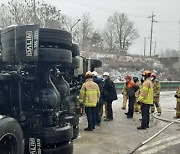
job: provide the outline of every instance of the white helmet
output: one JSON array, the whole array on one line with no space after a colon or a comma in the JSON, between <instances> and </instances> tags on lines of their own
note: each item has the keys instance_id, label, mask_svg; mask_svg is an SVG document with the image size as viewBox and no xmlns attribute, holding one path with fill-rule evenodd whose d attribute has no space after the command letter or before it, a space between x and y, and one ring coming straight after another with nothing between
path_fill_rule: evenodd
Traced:
<instances>
[{"instance_id":1,"label":"white helmet","mask_svg":"<svg viewBox=\"0 0 180 154\"><path fill-rule=\"evenodd\" d=\"M108 72L104 72L103 75L104 76L109 76L109 73Z\"/></svg>"},{"instance_id":2,"label":"white helmet","mask_svg":"<svg viewBox=\"0 0 180 154\"><path fill-rule=\"evenodd\" d=\"M98 75L99 74L95 71L92 72L93 76L97 77Z\"/></svg>"}]
</instances>

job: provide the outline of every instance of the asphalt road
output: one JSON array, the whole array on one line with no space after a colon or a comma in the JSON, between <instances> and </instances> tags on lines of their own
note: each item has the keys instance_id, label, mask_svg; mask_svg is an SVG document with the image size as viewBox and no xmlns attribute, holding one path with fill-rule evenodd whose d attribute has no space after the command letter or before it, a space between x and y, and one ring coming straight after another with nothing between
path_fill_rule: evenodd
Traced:
<instances>
[{"instance_id":1,"label":"asphalt road","mask_svg":"<svg viewBox=\"0 0 180 154\"><path fill-rule=\"evenodd\" d=\"M137 130L137 127L140 126L140 122L141 114L135 113L133 119L127 119L124 113L128 111L121 109L122 101L122 95L119 95L118 100L113 102L114 120L109 122L105 122L102 116L102 122L101 126L97 126L93 132L88 132L84 131L84 128L87 127L87 123L86 116L80 117L80 134L78 138L74 142L74 154L127 154L132 152L136 147L149 138L155 134L164 127L170 123L159 120L155 118L151 115L150 124L150 128L146 130ZM155 138L134 152L136 154L180 154L180 124L173 124ZM174 120L175 112L174 108L176 105L176 99L173 97L175 92L173 91L167 92L161 92L160 102L162 109L162 115L159 117L170 120Z\"/></svg>"}]
</instances>

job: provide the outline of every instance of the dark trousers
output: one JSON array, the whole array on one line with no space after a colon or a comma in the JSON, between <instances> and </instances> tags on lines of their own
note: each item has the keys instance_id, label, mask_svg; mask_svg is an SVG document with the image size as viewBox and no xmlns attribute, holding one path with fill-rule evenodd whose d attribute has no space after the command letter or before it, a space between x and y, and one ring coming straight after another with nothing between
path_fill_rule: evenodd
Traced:
<instances>
[{"instance_id":1,"label":"dark trousers","mask_svg":"<svg viewBox=\"0 0 180 154\"><path fill-rule=\"evenodd\" d=\"M107 101L107 118L112 120L113 118L113 114L112 105L112 101Z\"/></svg>"},{"instance_id":2,"label":"dark trousers","mask_svg":"<svg viewBox=\"0 0 180 154\"><path fill-rule=\"evenodd\" d=\"M141 106L141 110L142 118L141 127L145 128L149 127L149 116L150 106L151 105L147 104L142 103Z\"/></svg>"},{"instance_id":3,"label":"dark trousers","mask_svg":"<svg viewBox=\"0 0 180 154\"><path fill-rule=\"evenodd\" d=\"M129 98L128 112L128 116L130 117L133 117L134 109L134 104L136 99L135 95L130 97Z\"/></svg>"},{"instance_id":4,"label":"dark trousers","mask_svg":"<svg viewBox=\"0 0 180 154\"><path fill-rule=\"evenodd\" d=\"M96 114L96 107L85 107L85 112L87 116L88 126L88 128L92 129L95 128Z\"/></svg>"},{"instance_id":5,"label":"dark trousers","mask_svg":"<svg viewBox=\"0 0 180 154\"><path fill-rule=\"evenodd\" d=\"M96 106L96 124L101 123L101 105L98 103Z\"/></svg>"}]
</instances>

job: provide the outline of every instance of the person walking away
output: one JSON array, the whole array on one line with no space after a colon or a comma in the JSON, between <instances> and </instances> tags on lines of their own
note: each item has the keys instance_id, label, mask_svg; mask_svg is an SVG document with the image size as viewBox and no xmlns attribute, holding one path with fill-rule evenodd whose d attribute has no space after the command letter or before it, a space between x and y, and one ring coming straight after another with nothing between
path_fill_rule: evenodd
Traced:
<instances>
[{"instance_id":1,"label":"person walking away","mask_svg":"<svg viewBox=\"0 0 180 154\"><path fill-rule=\"evenodd\" d=\"M161 87L160 82L156 79L156 75L157 74L153 73L152 72L151 77L153 85L153 106L151 106L151 113L154 113L155 109L155 107L156 107L158 114L159 117L161 114L160 99L160 95Z\"/></svg>"},{"instance_id":2,"label":"person walking away","mask_svg":"<svg viewBox=\"0 0 180 154\"><path fill-rule=\"evenodd\" d=\"M180 118L180 85L176 91L176 94L173 96L176 97L177 101L176 108L176 116L173 118Z\"/></svg>"},{"instance_id":3,"label":"person walking away","mask_svg":"<svg viewBox=\"0 0 180 154\"><path fill-rule=\"evenodd\" d=\"M122 89L123 101L121 109L125 110L126 108L128 98L126 90L126 85L125 83Z\"/></svg>"},{"instance_id":4,"label":"person walking away","mask_svg":"<svg viewBox=\"0 0 180 154\"><path fill-rule=\"evenodd\" d=\"M136 85L135 84L132 80L132 76L131 75L127 75L125 78L126 82L126 87L127 95L129 99L128 112L124 114L128 115L127 116L127 118L133 118L134 108L134 104L136 99L135 97L135 93L138 89L139 87Z\"/></svg>"},{"instance_id":5,"label":"person walking away","mask_svg":"<svg viewBox=\"0 0 180 154\"><path fill-rule=\"evenodd\" d=\"M106 117L105 121L111 121L113 120L113 116L112 103L115 100L117 100L117 93L116 91L114 82L111 80L108 72L104 72L103 76L105 80L104 82L103 93L103 98L106 103L107 101L107 119Z\"/></svg>"},{"instance_id":6,"label":"person walking away","mask_svg":"<svg viewBox=\"0 0 180 154\"><path fill-rule=\"evenodd\" d=\"M133 79L133 80L135 84L136 85L140 88L136 91L135 96L134 110L134 112L136 112L140 113L141 111L141 107L137 102L139 101L137 101L140 91L141 82L139 81L138 77L134 76Z\"/></svg>"},{"instance_id":7,"label":"person walking away","mask_svg":"<svg viewBox=\"0 0 180 154\"><path fill-rule=\"evenodd\" d=\"M82 86L80 90L79 98L79 102L84 104L85 108L85 112L87 116L88 126L88 127L83 130L87 131L93 131L94 128L95 130L96 112L96 106L99 100L100 94L99 88L97 84L94 82L93 81L93 76L92 72L88 71L85 75L86 79L85 83Z\"/></svg>"},{"instance_id":8,"label":"person walking away","mask_svg":"<svg viewBox=\"0 0 180 154\"><path fill-rule=\"evenodd\" d=\"M93 76L93 81L98 84L100 92L100 96L99 101L97 104L96 109L96 125L99 126L101 125L101 110L103 106L104 101L103 100L102 96L103 86L102 78L100 77L98 77L98 73L95 71L92 72Z\"/></svg>"},{"instance_id":9,"label":"person walking away","mask_svg":"<svg viewBox=\"0 0 180 154\"><path fill-rule=\"evenodd\" d=\"M143 72L142 76L144 77L144 81L142 85L138 99L138 103L141 104L141 112L142 118L141 125L140 127L136 127L138 128L136 129L143 130L147 128L149 128L149 117L150 119L149 114L150 106L153 105L153 84L150 78L151 76L151 72L147 70Z\"/></svg>"}]
</instances>

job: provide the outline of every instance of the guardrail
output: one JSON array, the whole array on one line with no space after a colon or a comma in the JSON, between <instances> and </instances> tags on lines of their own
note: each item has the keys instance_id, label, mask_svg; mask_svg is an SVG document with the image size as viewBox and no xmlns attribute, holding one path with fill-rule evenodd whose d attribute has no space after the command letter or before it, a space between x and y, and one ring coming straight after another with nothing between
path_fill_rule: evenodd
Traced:
<instances>
[{"instance_id":1,"label":"guardrail","mask_svg":"<svg viewBox=\"0 0 180 154\"><path fill-rule=\"evenodd\" d=\"M163 90L176 90L178 86L179 88L180 85L180 81L160 81L162 91ZM117 90L121 90L122 89L124 84L126 83L124 82L117 82L119 83L115 83L115 86Z\"/></svg>"}]
</instances>

